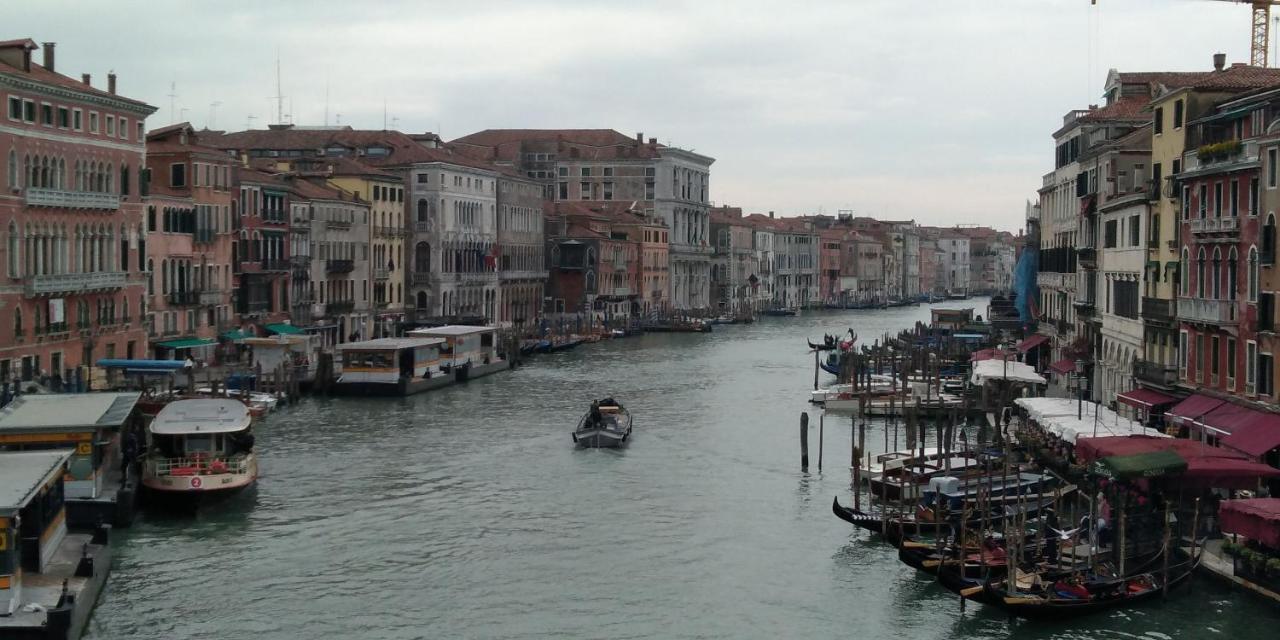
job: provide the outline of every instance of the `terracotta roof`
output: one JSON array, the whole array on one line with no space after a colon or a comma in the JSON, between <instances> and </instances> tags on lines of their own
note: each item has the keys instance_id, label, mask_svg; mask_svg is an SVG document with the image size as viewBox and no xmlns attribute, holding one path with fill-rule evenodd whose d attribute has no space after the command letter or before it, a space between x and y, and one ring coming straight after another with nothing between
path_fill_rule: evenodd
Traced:
<instances>
[{"instance_id":1,"label":"terracotta roof","mask_svg":"<svg viewBox=\"0 0 1280 640\"><path fill-rule=\"evenodd\" d=\"M131 104L148 114L156 112L156 108L141 101L132 99L95 88L79 80L46 69L35 61L34 56L30 65L30 71L25 71L20 67L16 67L0 60L0 74L22 77L29 80L117 100ZM28 39L19 39L0 42L0 48L21 46L25 43L35 43Z\"/></svg>"},{"instance_id":2,"label":"terracotta roof","mask_svg":"<svg viewBox=\"0 0 1280 640\"><path fill-rule=\"evenodd\" d=\"M450 142L449 146L478 159L517 163L523 151L555 152L559 161L574 160L608 160L653 159L660 155L661 145L629 137L611 129L491 129L468 135Z\"/></svg>"},{"instance_id":3,"label":"terracotta roof","mask_svg":"<svg viewBox=\"0 0 1280 640\"><path fill-rule=\"evenodd\" d=\"M456 143L493 147L506 144L530 141L561 141L590 146L603 146L632 143L636 140L613 129L488 129L465 136L452 141Z\"/></svg>"},{"instance_id":4,"label":"terracotta roof","mask_svg":"<svg viewBox=\"0 0 1280 640\"><path fill-rule=\"evenodd\" d=\"M1246 90L1280 85L1280 69L1258 67L1237 63L1221 71L1203 73L1201 78L1188 86L1198 89Z\"/></svg>"},{"instance_id":5,"label":"terracotta roof","mask_svg":"<svg viewBox=\"0 0 1280 640\"><path fill-rule=\"evenodd\" d=\"M573 238L592 238L603 239L608 237L604 234L600 233L578 224L571 224L566 228L566 233L564 237Z\"/></svg>"},{"instance_id":6,"label":"terracotta roof","mask_svg":"<svg viewBox=\"0 0 1280 640\"><path fill-rule=\"evenodd\" d=\"M286 180L295 194L305 199L320 199L339 200L360 203L365 202L357 198L351 193L323 183L317 180L291 178Z\"/></svg>"},{"instance_id":7,"label":"terracotta roof","mask_svg":"<svg viewBox=\"0 0 1280 640\"><path fill-rule=\"evenodd\" d=\"M241 183L247 182L252 183L272 185L283 187L289 186L285 179L281 175L265 171L259 168L249 167L240 168L239 177Z\"/></svg>"},{"instance_id":8,"label":"terracotta roof","mask_svg":"<svg viewBox=\"0 0 1280 640\"><path fill-rule=\"evenodd\" d=\"M398 182L403 182L402 177L394 173L382 170L355 159L346 157L321 157L317 158L288 158L290 164L301 171L320 171L331 172L335 176L360 176L378 178Z\"/></svg>"},{"instance_id":9,"label":"terracotta roof","mask_svg":"<svg viewBox=\"0 0 1280 640\"><path fill-rule=\"evenodd\" d=\"M643 214L632 206L637 203L631 201L561 201L550 203L545 209L549 215L568 217L586 217L599 220L630 224L640 223L644 222Z\"/></svg>"}]
</instances>

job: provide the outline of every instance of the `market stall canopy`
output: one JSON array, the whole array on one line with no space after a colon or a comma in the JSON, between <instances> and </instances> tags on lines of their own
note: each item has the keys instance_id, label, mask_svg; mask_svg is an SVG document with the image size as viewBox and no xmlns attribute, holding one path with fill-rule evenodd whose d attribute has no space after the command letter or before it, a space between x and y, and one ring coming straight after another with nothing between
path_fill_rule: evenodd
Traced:
<instances>
[{"instance_id":1,"label":"market stall canopy","mask_svg":"<svg viewBox=\"0 0 1280 640\"><path fill-rule=\"evenodd\" d=\"M1232 434L1221 440L1222 445L1241 452L1253 458L1260 458L1276 448L1280 448L1280 415L1261 412L1254 412L1258 415L1252 416L1232 430Z\"/></svg>"},{"instance_id":2,"label":"market stall canopy","mask_svg":"<svg viewBox=\"0 0 1280 640\"><path fill-rule=\"evenodd\" d=\"M1158 450L1149 452L1100 458L1093 463L1091 471L1106 478L1125 480L1156 477L1182 473L1187 469L1188 463L1175 452L1167 450Z\"/></svg>"},{"instance_id":3,"label":"market stall canopy","mask_svg":"<svg viewBox=\"0 0 1280 640\"><path fill-rule=\"evenodd\" d=\"M1078 440L1093 437L1123 437L1133 435L1156 438L1170 438L1158 431L1144 427L1141 423L1114 414L1115 418L1109 419L1103 415L1078 419L1075 415L1065 416L1052 416L1041 422L1043 429L1069 443L1075 444Z\"/></svg>"},{"instance_id":4,"label":"market stall canopy","mask_svg":"<svg viewBox=\"0 0 1280 640\"><path fill-rule=\"evenodd\" d=\"M1224 401L1214 398L1198 394L1193 394L1166 412L1166 419L1173 424L1180 424L1193 421L1222 405Z\"/></svg>"},{"instance_id":5,"label":"market stall canopy","mask_svg":"<svg viewBox=\"0 0 1280 640\"><path fill-rule=\"evenodd\" d=\"M972 353L970 359L971 362L994 359L999 357L999 355L995 349L982 349Z\"/></svg>"},{"instance_id":6,"label":"market stall canopy","mask_svg":"<svg viewBox=\"0 0 1280 640\"><path fill-rule=\"evenodd\" d=\"M1193 420L1192 424L1202 429L1209 429L1217 435L1230 435L1240 425L1252 418L1257 412L1247 408L1224 402L1209 412Z\"/></svg>"},{"instance_id":7,"label":"market stall canopy","mask_svg":"<svg viewBox=\"0 0 1280 640\"><path fill-rule=\"evenodd\" d=\"M1052 363L1048 367L1048 369L1058 374L1065 375L1072 373L1075 367L1075 362L1070 359L1063 359Z\"/></svg>"},{"instance_id":8,"label":"market stall canopy","mask_svg":"<svg viewBox=\"0 0 1280 640\"><path fill-rule=\"evenodd\" d=\"M278 323L276 324L267 324L265 327L267 331L277 334L281 334L296 335L305 333L304 330L291 324Z\"/></svg>"},{"instance_id":9,"label":"market stall canopy","mask_svg":"<svg viewBox=\"0 0 1280 640\"><path fill-rule=\"evenodd\" d=\"M1027 338L1018 343L1017 348L1018 351L1024 353L1048 341L1048 337L1046 336L1038 334Z\"/></svg>"},{"instance_id":10,"label":"market stall canopy","mask_svg":"<svg viewBox=\"0 0 1280 640\"><path fill-rule=\"evenodd\" d=\"M997 360L983 360L974 362L970 380L971 384L980 385L988 381L1001 380L1007 380L1013 382L1037 384L1046 384L1046 380L1035 372L1032 367L1021 362Z\"/></svg>"},{"instance_id":11,"label":"market stall canopy","mask_svg":"<svg viewBox=\"0 0 1280 640\"><path fill-rule=\"evenodd\" d=\"M1231 500L1222 501L1219 506L1219 518L1221 529L1225 532L1241 535L1259 542L1271 548L1280 549L1280 498L1257 498L1253 499Z\"/></svg>"},{"instance_id":12,"label":"market stall canopy","mask_svg":"<svg viewBox=\"0 0 1280 640\"><path fill-rule=\"evenodd\" d=\"M1122 403L1141 409L1148 410L1161 406L1171 404L1177 402L1177 398L1151 389L1136 389L1116 395L1117 400Z\"/></svg>"},{"instance_id":13,"label":"market stall canopy","mask_svg":"<svg viewBox=\"0 0 1280 640\"><path fill-rule=\"evenodd\" d=\"M1025 410L1030 418L1038 422L1043 422L1045 418L1057 416L1074 418L1079 415L1091 420L1097 412L1101 421L1108 422L1114 422L1119 415L1109 409L1098 404L1092 403L1081 403L1078 399L1046 397L1015 398L1015 404Z\"/></svg>"},{"instance_id":14,"label":"market stall canopy","mask_svg":"<svg viewBox=\"0 0 1280 640\"><path fill-rule=\"evenodd\" d=\"M1280 477L1280 470L1247 459L1243 454L1197 441L1164 437L1131 436L1127 437L1082 437L1077 440L1074 452L1077 460L1086 464L1107 457L1134 455L1159 451L1172 451L1187 462L1187 468L1170 481L1180 486L1227 489L1255 489L1262 478Z\"/></svg>"}]
</instances>

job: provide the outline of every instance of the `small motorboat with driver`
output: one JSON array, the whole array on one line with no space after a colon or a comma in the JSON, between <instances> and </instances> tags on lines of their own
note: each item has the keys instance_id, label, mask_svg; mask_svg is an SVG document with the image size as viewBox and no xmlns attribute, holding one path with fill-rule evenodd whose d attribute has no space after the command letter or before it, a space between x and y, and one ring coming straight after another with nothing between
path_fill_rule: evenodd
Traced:
<instances>
[{"instance_id":1,"label":"small motorboat with driver","mask_svg":"<svg viewBox=\"0 0 1280 640\"><path fill-rule=\"evenodd\" d=\"M632 429L632 418L629 412L619 403L612 398L605 399L593 402L590 410L580 420L573 434L573 439L579 446L589 448L618 447L627 441Z\"/></svg>"}]
</instances>

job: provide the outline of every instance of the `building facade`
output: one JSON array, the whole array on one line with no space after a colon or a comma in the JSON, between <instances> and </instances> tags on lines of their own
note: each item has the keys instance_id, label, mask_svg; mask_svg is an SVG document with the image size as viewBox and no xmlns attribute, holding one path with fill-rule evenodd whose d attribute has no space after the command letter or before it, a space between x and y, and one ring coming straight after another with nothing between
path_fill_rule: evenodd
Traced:
<instances>
[{"instance_id":1,"label":"building facade","mask_svg":"<svg viewBox=\"0 0 1280 640\"><path fill-rule=\"evenodd\" d=\"M292 266L290 259L289 206L290 186L282 177L266 172L245 167L239 171L239 189L236 207L239 213L238 238L233 248L233 303L242 325L263 325L288 321L290 308L289 283Z\"/></svg>"},{"instance_id":2,"label":"building facade","mask_svg":"<svg viewBox=\"0 0 1280 640\"><path fill-rule=\"evenodd\" d=\"M546 279L545 243L543 201L543 186L536 181L502 174L498 179L497 245L500 253L497 266L499 287L496 322L503 327L524 327L535 321L541 313Z\"/></svg>"},{"instance_id":3,"label":"building facade","mask_svg":"<svg viewBox=\"0 0 1280 640\"><path fill-rule=\"evenodd\" d=\"M0 227L5 233L3 266L7 277L0 291L0 379L59 383L103 357L142 357L147 353L145 267L147 251L143 221L145 191L144 120L155 108L117 94L115 74L109 75L106 91L93 87L87 74L78 81L56 72L54 43L44 43L42 65L32 58L38 46L29 39L0 42L0 89L7 113L0 131L0 158L4 163L5 190L0 193Z\"/></svg>"}]
</instances>

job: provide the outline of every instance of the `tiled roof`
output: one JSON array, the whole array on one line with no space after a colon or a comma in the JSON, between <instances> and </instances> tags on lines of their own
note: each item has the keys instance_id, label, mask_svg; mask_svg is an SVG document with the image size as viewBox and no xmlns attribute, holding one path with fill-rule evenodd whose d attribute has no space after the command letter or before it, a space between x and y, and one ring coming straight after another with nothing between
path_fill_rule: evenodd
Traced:
<instances>
[{"instance_id":1,"label":"tiled roof","mask_svg":"<svg viewBox=\"0 0 1280 640\"><path fill-rule=\"evenodd\" d=\"M322 157L318 158L289 158L290 163L300 170L311 171L330 171L335 176L359 176L379 178L392 181L401 182L402 178L397 174L382 170L355 159L346 157Z\"/></svg>"},{"instance_id":2,"label":"tiled roof","mask_svg":"<svg viewBox=\"0 0 1280 640\"><path fill-rule=\"evenodd\" d=\"M363 202L350 193L343 190L322 183L316 180L300 179L288 179L291 189L295 194L305 199L318 199L341 200L355 202Z\"/></svg>"},{"instance_id":3,"label":"tiled roof","mask_svg":"<svg viewBox=\"0 0 1280 640\"><path fill-rule=\"evenodd\" d=\"M555 152L558 161L652 159L660 155L661 146L626 136L612 129L491 129L468 135L453 141L448 145L477 159L518 162L523 151Z\"/></svg>"},{"instance_id":4,"label":"tiled roof","mask_svg":"<svg viewBox=\"0 0 1280 640\"><path fill-rule=\"evenodd\" d=\"M0 60L0 74L13 75L37 82L118 100L135 106L149 114L155 112L156 108L141 101L128 98L93 87L79 80L46 69L33 59L30 65L30 71L25 71L20 67L15 67ZM19 46L24 43L23 39L0 42L0 48Z\"/></svg>"},{"instance_id":5,"label":"tiled roof","mask_svg":"<svg viewBox=\"0 0 1280 640\"><path fill-rule=\"evenodd\" d=\"M1203 89L1246 90L1280 85L1280 69L1259 67L1242 64L1235 64L1221 71L1202 73L1202 77L1189 85L1197 89Z\"/></svg>"},{"instance_id":6,"label":"tiled roof","mask_svg":"<svg viewBox=\"0 0 1280 640\"><path fill-rule=\"evenodd\" d=\"M489 129L464 136L453 141L455 143L494 147L507 144L531 141L560 141L591 146L604 146L631 143L636 140L613 129Z\"/></svg>"},{"instance_id":7,"label":"tiled roof","mask_svg":"<svg viewBox=\"0 0 1280 640\"><path fill-rule=\"evenodd\" d=\"M644 221L642 213L632 206L637 203L631 201L559 201L546 208L548 214L552 215L570 217L588 217L593 219L632 224Z\"/></svg>"}]
</instances>

